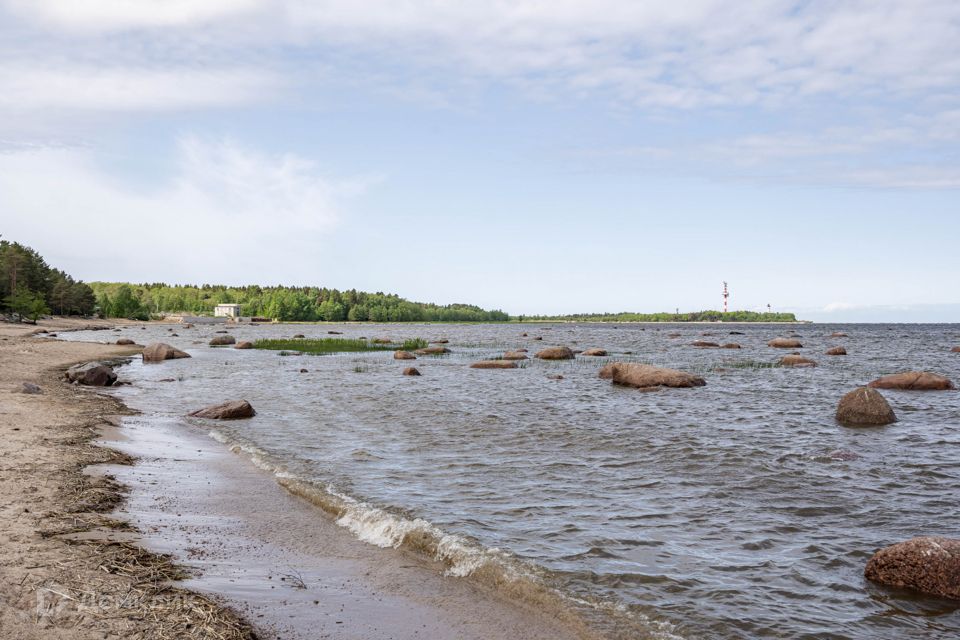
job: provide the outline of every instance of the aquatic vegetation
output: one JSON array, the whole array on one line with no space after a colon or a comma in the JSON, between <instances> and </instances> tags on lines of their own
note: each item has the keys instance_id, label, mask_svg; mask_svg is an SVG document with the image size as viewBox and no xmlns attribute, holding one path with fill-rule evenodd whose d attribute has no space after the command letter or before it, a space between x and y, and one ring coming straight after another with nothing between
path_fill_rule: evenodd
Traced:
<instances>
[{"instance_id":1,"label":"aquatic vegetation","mask_svg":"<svg viewBox=\"0 0 960 640\"><path fill-rule=\"evenodd\" d=\"M310 338L298 338L296 339L262 339L254 342L254 349L277 350L281 351L281 355L305 354L318 355L337 353L406 350L411 351L427 347L429 342L421 338L407 339L403 343L391 344L376 344L365 339L333 338L314 339Z\"/></svg>"}]
</instances>

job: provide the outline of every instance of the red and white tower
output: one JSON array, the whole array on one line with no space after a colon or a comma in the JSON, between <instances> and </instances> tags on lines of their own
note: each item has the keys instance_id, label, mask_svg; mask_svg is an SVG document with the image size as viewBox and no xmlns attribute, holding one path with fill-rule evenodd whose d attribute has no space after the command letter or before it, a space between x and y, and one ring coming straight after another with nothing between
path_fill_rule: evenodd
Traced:
<instances>
[{"instance_id":1,"label":"red and white tower","mask_svg":"<svg viewBox=\"0 0 960 640\"><path fill-rule=\"evenodd\" d=\"M726 313L728 312L728 299L729 297L728 284L725 280L723 283L723 312Z\"/></svg>"}]
</instances>

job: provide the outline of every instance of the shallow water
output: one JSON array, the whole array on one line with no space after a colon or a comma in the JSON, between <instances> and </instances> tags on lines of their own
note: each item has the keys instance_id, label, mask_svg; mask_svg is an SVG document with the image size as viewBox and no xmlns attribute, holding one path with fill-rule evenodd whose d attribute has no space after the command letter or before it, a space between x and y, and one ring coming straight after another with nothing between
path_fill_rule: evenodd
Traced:
<instances>
[{"instance_id":1,"label":"shallow water","mask_svg":"<svg viewBox=\"0 0 960 640\"><path fill-rule=\"evenodd\" d=\"M630 635L639 628L691 638L945 638L960 635L958 604L881 589L862 579L863 565L877 548L918 535L960 536L960 392L884 392L901 421L883 428L847 429L833 421L837 401L845 392L880 375L907 369L934 370L960 383L959 326L955 325L555 325L272 325L229 327L238 340L343 331L345 337L448 338L452 355L417 359L422 378L403 377L390 352L325 356L279 356L277 352L208 348L217 326L176 327L179 337L169 337L168 327L60 334L61 338L95 341L131 337L142 345L159 339L190 352L194 358L144 366L138 359L120 373L135 384L118 391L131 406L167 419L224 399L247 398L259 411L255 419L228 423L184 421L184 428L206 431L276 473L285 486L339 515L339 522L373 545L418 545L446 560L451 575L501 581L522 578L558 591L573 608L586 606L592 622L613 635ZM635 360L698 372L707 379L707 387L646 392L614 387L597 377L598 368L612 360ZM467 364L519 346L535 350L550 345L606 348L612 356L557 363L530 361L517 370L472 370ZM766 347L768 339L796 332L818 368L763 368L789 351ZM741 350L698 349L688 345L695 339L741 343ZM822 353L836 344L846 346L849 356L831 357ZM835 329L849 333L849 338L827 338Z\"/></svg>"}]
</instances>

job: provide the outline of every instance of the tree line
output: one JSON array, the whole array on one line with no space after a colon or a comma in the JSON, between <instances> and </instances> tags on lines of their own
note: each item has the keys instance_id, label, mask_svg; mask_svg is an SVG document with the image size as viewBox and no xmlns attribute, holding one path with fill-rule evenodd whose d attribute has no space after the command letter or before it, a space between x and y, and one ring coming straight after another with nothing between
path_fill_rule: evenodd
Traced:
<instances>
[{"instance_id":1,"label":"tree line","mask_svg":"<svg viewBox=\"0 0 960 640\"><path fill-rule=\"evenodd\" d=\"M40 254L31 248L16 242L0 240L0 310L6 315L16 316L20 320L27 319L35 321L41 316L52 312L61 315L93 315L97 307L94 293L90 286L47 264Z\"/></svg>"},{"instance_id":2,"label":"tree line","mask_svg":"<svg viewBox=\"0 0 960 640\"><path fill-rule=\"evenodd\" d=\"M797 322L795 314L775 312L732 311L726 312L709 310L695 312L681 313L633 313L627 312L615 313L593 314L588 313L553 316L521 316L520 321L540 321L603 322L716 322L720 321L731 322Z\"/></svg>"},{"instance_id":3,"label":"tree line","mask_svg":"<svg viewBox=\"0 0 960 640\"><path fill-rule=\"evenodd\" d=\"M145 283L141 284L94 282L90 284L95 293L99 309L107 316L146 319L153 315L174 314L209 315L217 304L226 303L240 304L243 317L261 317L285 321L466 322L501 322L510 320L509 314L499 310L488 311L474 305L460 304L441 305L409 301L394 294L364 292L353 289L345 291L319 287L260 286L256 285L233 287L218 285L171 285L164 283Z\"/></svg>"}]
</instances>

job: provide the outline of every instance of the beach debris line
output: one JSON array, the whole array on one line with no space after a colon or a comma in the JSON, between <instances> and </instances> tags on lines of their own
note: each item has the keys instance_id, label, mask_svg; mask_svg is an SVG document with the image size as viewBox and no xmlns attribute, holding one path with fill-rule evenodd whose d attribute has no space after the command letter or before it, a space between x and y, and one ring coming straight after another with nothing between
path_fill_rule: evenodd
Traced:
<instances>
[{"instance_id":1,"label":"beach debris line","mask_svg":"<svg viewBox=\"0 0 960 640\"><path fill-rule=\"evenodd\" d=\"M250 403L245 400L234 400L225 402L215 405L208 406L194 411L188 414L189 416L209 419L228 420L251 418L256 415L256 412Z\"/></svg>"},{"instance_id":2,"label":"beach debris line","mask_svg":"<svg viewBox=\"0 0 960 640\"><path fill-rule=\"evenodd\" d=\"M951 380L943 376L929 372L913 371L908 371L881 377L868 383L868 387L879 389L908 390L952 390L956 388Z\"/></svg>"},{"instance_id":3,"label":"beach debris line","mask_svg":"<svg viewBox=\"0 0 960 640\"><path fill-rule=\"evenodd\" d=\"M66 377L69 382L87 386L111 386L117 381L117 375L112 368L99 362L91 362L72 367L66 371Z\"/></svg>"},{"instance_id":4,"label":"beach debris line","mask_svg":"<svg viewBox=\"0 0 960 640\"><path fill-rule=\"evenodd\" d=\"M173 347L165 343L152 343L144 348L142 352L142 358L144 362L157 362L171 359L190 358L189 354Z\"/></svg>"},{"instance_id":5,"label":"beach debris line","mask_svg":"<svg viewBox=\"0 0 960 640\"><path fill-rule=\"evenodd\" d=\"M911 589L924 593L955 600L960 600L960 540L941 537L924 536L915 538L886 547L876 552L867 563L864 574L867 579L882 585Z\"/></svg>"},{"instance_id":6,"label":"beach debris line","mask_svg":"<svg viewBox=\"0 0 960 640\"><path fill-rule=\"evenodd\" d=\"M600 370L599 377L612 380L613 384L638 388L668 387L679 388L684 388L705 386L706 382L703 378L689 373L673 369L636 363L627 363L617 362L606 365Z\"/></svg>"},{"instance_id":7,"label":"beach debris line","mask_svg":"<svg viewBox=\"0 0 960 640\"><path fill-rule=\"evenodd\" d=\"M884 396L874 389L867 387L860 387L849 392L842 397L838 404L836 415L836 421L845 426L854 427L883 426L897 421L897 417Z\"/></svg>"}]
</instances>

